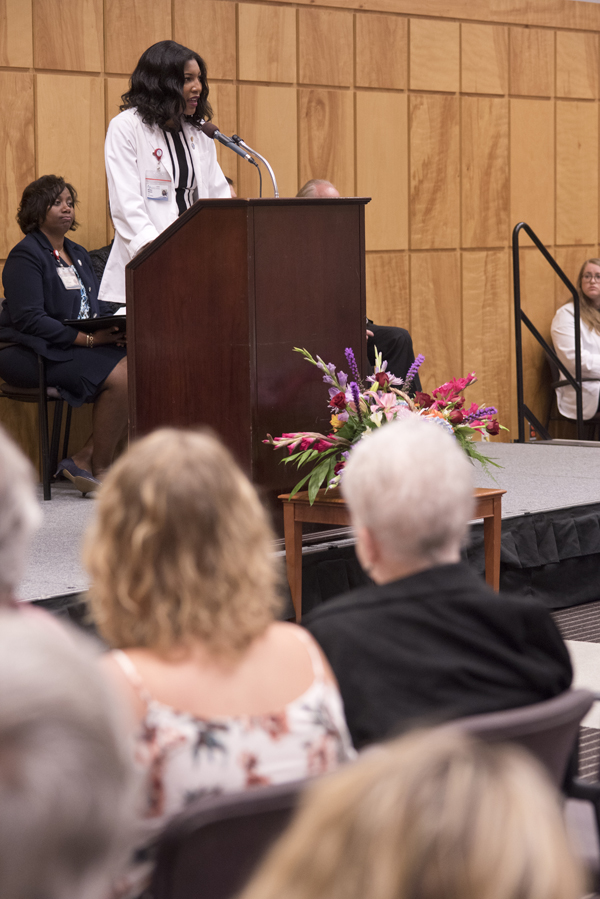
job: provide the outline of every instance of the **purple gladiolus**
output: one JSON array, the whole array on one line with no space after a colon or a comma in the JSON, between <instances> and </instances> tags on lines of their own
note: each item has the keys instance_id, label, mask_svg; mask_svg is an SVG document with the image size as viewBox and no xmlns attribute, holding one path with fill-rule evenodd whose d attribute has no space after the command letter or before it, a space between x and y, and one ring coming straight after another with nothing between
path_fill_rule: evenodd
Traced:
<instances>
[{"instance_id":1,"label":"purple gladiolus","mask_svg":"<svg viewBox=\"0 0 600 899\"><path fill-rule=\"evenodd\" d=\"M420 367L424 363L425 359L424 355L418 354L415 360L408 370L405 380L405 387L409 385L418 372Z\"/></svg>"},{"instance_id":2,"label":"purple gladiolus","mask_svg":"<svg viewBox=\"0 0 600 899\"><path fill-rule=\"evenodd\" d=\"M357 415L360 423L362 421L362 415L360 409L360 393L358 385L356 382L351 382L350 387L354 404L355 404Z\"/></svg>"},{"instance_id":3,"label":"purple gladiolus","mask_svg":"<svg viewBox=\"0 0 600 899\"><path fill-rule=\"evenodd\" d=\"M463 423L466 424L478 420L489 418L498 415L498 410L494 407L484 407L471 414L465 416Z\"/></svg>"},{"instance_id":4,"label":"purple gladiolus","mask_svg":"<svg viewBox=\"0 0 600 899\"><path fill-rule=\"evenodd\" d=\"M351 348L345 348L345 355L352 374L356 382L360 381L360 376L354 353Z\"/></svg>"}]
</instances>

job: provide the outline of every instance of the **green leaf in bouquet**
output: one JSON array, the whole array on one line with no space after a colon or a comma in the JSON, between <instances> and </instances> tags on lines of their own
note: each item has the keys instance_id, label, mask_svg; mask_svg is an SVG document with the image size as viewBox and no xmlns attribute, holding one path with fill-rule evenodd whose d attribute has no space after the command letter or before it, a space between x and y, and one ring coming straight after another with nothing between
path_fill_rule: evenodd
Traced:
<instances>
[{"instance_id":1,"label":"green leaf in bouquet","mask_svg":"<svg viewBox=\"0 0 600 899\"><path fill-rule=\"evenodd\" d=\"M295 485L288 498L290 500L298 492L299 492L311 476L312 472L309 472Z\"/></svg>"},{"instance_id":2,"label":"green leaf in bouquet","mask_svg":"<svg viewBox=\"0 0 600 899\"><path fill-rule=\"evenodd\" d=\"M308 484L308 493L309 503L312 505L322 484L326 477L330 460L326 457L322 462L313 469Z\"/></svg>"}]
</instances>

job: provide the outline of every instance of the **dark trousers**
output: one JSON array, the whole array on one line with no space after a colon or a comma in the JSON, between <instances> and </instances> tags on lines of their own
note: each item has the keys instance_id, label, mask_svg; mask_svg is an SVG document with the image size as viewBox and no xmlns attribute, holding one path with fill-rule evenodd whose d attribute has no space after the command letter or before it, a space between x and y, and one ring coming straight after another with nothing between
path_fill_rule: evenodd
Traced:
<instances>
[{"instance_id":1,"label":"dark trousers","mask_svg":"<svg viewBox=\"0 0 600 899\"><path fill-rule=\"evenodd\" d=\"M375 346L382 354L383 360L388 362L388 370L397 377L404 379L410 367L415 360L412 340L409 332L401 328L389 326L379 326L370 322L367 325L367 329L373 332L374 337L368 337L367 346L367 353L370 364L374 367L375 361ZM418 374L412 381L414 391L421 391L421 386Z\"/></svg>"}]
</instances>

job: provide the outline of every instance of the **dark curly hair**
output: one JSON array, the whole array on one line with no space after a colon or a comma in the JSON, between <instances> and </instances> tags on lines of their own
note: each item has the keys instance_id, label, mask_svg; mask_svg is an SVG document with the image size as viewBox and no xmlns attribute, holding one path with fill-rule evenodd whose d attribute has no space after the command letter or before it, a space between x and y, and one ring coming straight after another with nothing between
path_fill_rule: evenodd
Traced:
<instances>
[{"instance_id":1,"label":"dark curly hair","mask_svg":"<svg viewBox=\"0 0 600 899\"><path fill-rule=\"evenodd\" d=\"M199 128L202 120L209 121L212 117L212 110L208 100L209 91L206 65L203 59L195 52L171 40L165 40L154 44L143 53L131 77L129 91L122 95L121 111L136 108L144 123L150 126L157 125L164 129L170 121L178 122L182 117L185 106L183 96L185 62L195 60L199 66L202 88L196 111L192 116L186 116L187 121Z\"/></svg>"},{"instance_id":2,"label":"dark curly hair","mask_svg":"<svg viewBox=\"0 0 600 899\"><path fill-rule=\"evenodd\" d=\"M77 193L73 186L61 177L54 175L44 175L28 185L23 192L16 218L22 233L27 234L39 229L44 222L49 210L66 187L69 191L73 202L73 208L78 202ZM70 230L74 230L79 226L74 216Z\"/></svg>"}]
</instances>

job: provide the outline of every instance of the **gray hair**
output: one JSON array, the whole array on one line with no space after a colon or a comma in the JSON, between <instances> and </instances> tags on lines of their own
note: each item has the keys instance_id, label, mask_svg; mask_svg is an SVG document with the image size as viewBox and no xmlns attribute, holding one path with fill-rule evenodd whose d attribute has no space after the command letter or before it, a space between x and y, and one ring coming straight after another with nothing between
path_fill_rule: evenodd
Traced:
<instances>
[{"instance_id":1,"label":"gray hair","mask_svg":"<svg viewBox=\"0 0 600 899\"><path fill-rule=\"evenodd\" d=\"M337 190L331 182L323 179L311 179L301 187L296 196L298 198L308 198L321 196L318 190L318 186L325 186L331 188L337 192Z\"/></svg>"},{"instance_id":2,"label":"gray hair","mask_svg":"<svg viewBox=\"0 0 600 899\"><path fill-rule=\"evenodd\" d=\"M348 504L354 527L366 527L385 552L392 558L401 561L419 559L433 565L454 561L466 534L468 523L473 513L472 467L456 440L440 423L422 421L417 415L387 424L365 438L352 451L342 477L342 492Z\"/></svg>"},{"instance_id":3,"label":"gray hair","mask_svg":"<svg viewBox=\"0 0 600 899\"><path fill-rule=\"evenodd\" d=\"M41 511L35 492L33 466L0 425L0 594L12 594L22 577L29 540L41 521Z\"/></svg>"},{"instance_id":4,"label":"gray hair","mask_svg":"<svg viewBox=\"0 0 600 899\"><path fill-rule=\"evenodd\" d=\"M0 611L0 896L4 899L102 899L111 893L111 882L126 860L133 826L133 772L128 745L124 737L115 700L82 637L26 611Z\"/></svg>"}]
</instances>

